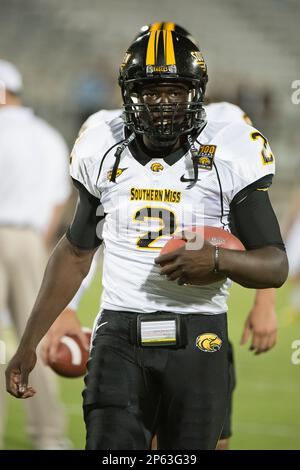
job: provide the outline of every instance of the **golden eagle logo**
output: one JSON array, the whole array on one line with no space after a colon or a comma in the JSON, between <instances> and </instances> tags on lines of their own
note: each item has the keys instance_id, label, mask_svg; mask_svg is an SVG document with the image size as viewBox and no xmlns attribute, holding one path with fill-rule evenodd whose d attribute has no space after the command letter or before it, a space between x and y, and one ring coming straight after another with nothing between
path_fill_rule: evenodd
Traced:
<instances>
[{"instance_id":1,"label":"golden eagle logo","mask_svg":"<svg viewBox=\"0 0 300 470\"><path fill-rule=\"evenodd\" d=\"M210 159L207 157L200 157L199 160L199 164L202 165L210 165Z\"/></svg>"},{"instance_id":2,"label":"golden eagle logo","mask_svg":"<svg viewBox=\"0 0 300 470\"><path fill-rule=\"evenodd\" d=\"M116 178L120 176L127 168L122 168L124 169L119 168L117 169ZM112 171L113 170L109 170L107 173L107 180L110 181L111 181Z\"/></svg>"},{"instance_id":3,"label":"golden eagle logo","mask_svg":"<svg viewBox=\"0 0 300 470\"><path fill-rule=\"evenodd\" d=\"M205 333L197 337L196 341L196 345L201 351L206 352L216 352L220 349L222 345L222 341L216 334L212 333Z\"/></svg>"},{"instance_id":4,"label":"golden eagle logo","mask_svg":"<svg viewBox=\"0 0 300 470\"><path fill-rule=\"evenodd\" d=\"M164 169L163 165L160 165L162 164L155 162L157 163L152 163L151 167L149 168L154 172L158 172L163 170Z\"/></svg>"}]
</instances>

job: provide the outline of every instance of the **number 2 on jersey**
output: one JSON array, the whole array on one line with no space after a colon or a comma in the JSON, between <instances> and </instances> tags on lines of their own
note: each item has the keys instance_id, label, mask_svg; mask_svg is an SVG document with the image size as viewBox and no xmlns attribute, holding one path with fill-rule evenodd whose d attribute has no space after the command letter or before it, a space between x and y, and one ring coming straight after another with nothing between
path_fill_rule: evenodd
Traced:
<instances>
[{"instance_id":1,"label":"number 2 on jersey","mask_svg":"<svg viewBox=\"0 0 300 470\"><path fill-rule=\"evenodd\" d=\"M164 236L168 237L174 233L177 225L176 220L175 214L171 211L165 208L148 206L140 209L135 213L133 220L137 222L145 222L148 226L150 230L137 240L136 244L139 249L145 249L160 250L162 246L154 246L156 242ZM157 221L159 224L159 228L155 230L151 230L151 225Z\"/></svg>"},{"instance_id":2,"label":"number 2 on jersey","mask_svg":"<svg viewBox=\"0 0 300 470\"><path fill-rule=\"evenodd\" d=\"M267 139L260 133L260 132L256 131L250 134L252 140L254 141L260 139L263 141L263 147L261 153L261 154L263 165L271 164L274 160L274 156L270 149Z\"/></svg>"}]
</instances>

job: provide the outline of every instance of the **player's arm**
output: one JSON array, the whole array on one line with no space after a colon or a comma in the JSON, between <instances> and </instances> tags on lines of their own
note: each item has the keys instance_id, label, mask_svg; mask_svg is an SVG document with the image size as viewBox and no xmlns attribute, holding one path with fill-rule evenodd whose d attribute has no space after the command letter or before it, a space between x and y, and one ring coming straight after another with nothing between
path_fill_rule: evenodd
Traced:
<instances>
[{"instance_id":1,"label":"player's arm","mask_svg":"<svg viewBox=\"0 0 300 470\"><path fill-rule=\"evenodd\" d=\"M56 243L58 230L61 224L62 218L72 192L72 186L70 181L69 168L69 150L63 138L55 131L50 131L48 135L48 139L46 143L46 155L48 162L47 182L48 192L47 197L48 203L51 208L51 212L46 229L43 234L44 243L48 250L52 250Z\"/></svg>"},{"instance_id":2,"label":"player's arm","mask_svg":"<svg viewBox=\"0 0 300 470\"><path fill-rule=\"evenodd\" d=\"M300 211L300 191L299 189L295 189L292 193L290 200L287 207L287 212L282 223L282 233L285 241L297 217L299 217Z\"/></svg>"},{"instance_id":3,"label":"player's arm","mask_svg":"<svg viewBox=\"0 0 300 470\"><path fill-rule=\"evenodd\" d=\"M209 243L205 241L201 250L186 250L182 249L157 257L156 264L169 263L161 269L161 274L165 274L172 280L178 279L180 285L188 282L197 284L216 268L222 273L244 287L253 288L268 288L279 287L285 282L288 272L288 264L284 246L281 236L278 222L270 202L267 191L260 191L261 180L258 185L251 185L237 194L231 205L231 216L238 235L248 251L240 251L220 249L218 259L216 259L216 248Z\"/></svg>"},{"instance_id":4,"label":"player's arm","mask_svg":"<svg viewBox=\"0 0 300 470\"><path fill-rule=\"evenodd\" d=\"M36 355L35 351L38 344L51 325L74 296L88 272L94 254L101 242L96 233L97 226L102 216L96 215L99 204L99 200L88 192L83 185L76 181L74 182L79 190L79 198L75 215L72 223L67 233L58 244L54 250L48 262L43 281L36 301L22 337L17 352L8 365L6 372L6 379L7 391L16 397L23 399L34 395L35 391L27 386L28 376L36 361Z\"/></svg>"},{"instance_id":5,"label":"player's arm","mask_svg":"<svg viewBox=\"0 0 300 470\"><path fill-rule=\"evenodd\" d=\"M241 339L241 345L245 344L252 335L251 341L249 349L257 354L268 351L276 344L277 336L277 321L275 309L275 289L262 289L256 291L255 301L246 319Z\"/></svg>"},{"instance_id":6,"label":"player's arm","mask_svg":"<svg viewBox=\"0 0 300 470\"><path fill-rule=\"evenodd\" d=\"M236 251L229 252L228 250L220 249L219 256L219 271L223 273L236 282L248 288L259 288L263 289L271 287L279 288L285 281L288 274L288 263L284 245L282 239L278 222L270 201L267 189L269 184L268 180L269 176L267 176L250 185L238 193L233 200L230 207L231 211L231 218L236 232L246 248L247 251L242 252Z\"/></svg>"},{"instance_id":7,"label":"player's arm","mask_svg":"<svg viewBox=\"0 0 300 470\"><path fill-rule=\"evenodd\" d=\"M70 335L77 336L85 348L89 351L89 342L88 338L83 331L79 320L76 314L81 299L93 280L95 275L97 266L96 256L95 254L88 274L84 279L76 294L68 305L54 322L43 339L42 343L41 354L43 360L45 364L48 364L55 361L55 359L60 340L65 335Z\"/></svg>"}]
</instances>

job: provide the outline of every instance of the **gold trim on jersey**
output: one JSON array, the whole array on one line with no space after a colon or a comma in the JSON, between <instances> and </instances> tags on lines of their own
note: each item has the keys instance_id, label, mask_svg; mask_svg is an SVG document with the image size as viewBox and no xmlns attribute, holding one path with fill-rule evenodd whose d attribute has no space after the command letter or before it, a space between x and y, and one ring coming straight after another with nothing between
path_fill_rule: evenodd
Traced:
<instances>
[{"instance_id":1,"label":"gold trim on jersey","mask_svg":"<svg viewBox=\"0 0 300 470\"><path fill-rule=\"evenodd\" d=\"M161 202L176 203L180 203L181 199L182 193L181 191L176 191L167 188L163 189L149 188L140 188L132 187L130 190L130 201L150 201Z\"/></svg>"},{"instance_id":2,"label":"gold trim on jersey","mask_svg":"<svg viewBox=\"0 0 300 470\"><path fill-rule=\"evenodd\" d=\"M243 117L244 121L248 124L252 126L253 126L253 124L250 117L245 113L244 112Z\"/></svg>"}]
</instances>

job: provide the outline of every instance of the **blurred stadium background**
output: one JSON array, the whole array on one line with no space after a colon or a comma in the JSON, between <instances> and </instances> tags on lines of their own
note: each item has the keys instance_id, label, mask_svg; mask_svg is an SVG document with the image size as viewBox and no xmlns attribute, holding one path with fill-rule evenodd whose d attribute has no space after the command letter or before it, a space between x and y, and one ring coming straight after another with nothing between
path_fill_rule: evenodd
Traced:
<instances>
[{"instance_id":1,"label":"blurred stadium background","mask_svg":"<svg viewBox=\"0 0 300 470\"><path fill-rule=\"evenodd\" d=\"M113 109L120 106L120 97L116 82L118 67L124 52L124 45L128 45L142 25L161 20L171 20L187 28L198 41L207 61L209 75L208 98L212 101L229 101L239 105L250 115L256 127L269 137L277 162L278 173L270 195L280 219L285 213L290 192L299 180L299 152L300 148L299 115L300 106L292 103L292 83L300 77L300 47L299 34L300 0L194 0L173 0L168 2L132 0L25 0L0 0L0 58L15 63L23 74L25 103L62 133L71 147L84 117L101 108ZM290 326L282 314L287 304L289 288L288 284L278 292L279 342L274 351L256 358L238 344L244 320L254 293L235 286L232 293L230 313L230 332L235 344L238 373L238 385L235 397L233 449L300 449L300 411L299 407L300 367L291 364L292 342L300 337L300 324ZM81 380L61 380L61 392L70 418L69 433L76 449L84 446L84 428L81 413ZM12 449L32 448L25 435L23 410L17 400L10 400L5 447ZM91 325L98 305L100 273L80 305L81 321L86 325ZM65 218L65 226L70 221L72 205ZM11 338L11 350L15 348Z\"/></svg>"}]
</instances>

